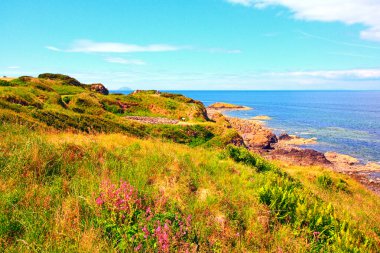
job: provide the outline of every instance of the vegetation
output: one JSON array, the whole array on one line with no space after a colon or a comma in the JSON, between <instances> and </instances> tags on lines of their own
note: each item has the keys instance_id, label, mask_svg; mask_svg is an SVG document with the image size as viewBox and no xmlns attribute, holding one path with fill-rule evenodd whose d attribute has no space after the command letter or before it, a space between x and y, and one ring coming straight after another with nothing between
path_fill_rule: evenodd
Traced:
<instances>
[{"instance_id":1,"label":"vegetation","mask_svg":"<svg viewBox=\"0 0 380 253\"><path fill-rule=\"evenodd\" d=\"M378 197L350 178L318 167L311 168L287 166L279 162L270 162L255 154L229 143L238 143L238 138L222 116L212 123L202 116L193 114L202 104L179 95L144 92L131 95L101 95L79 87L83 92L72 94L60 94L55 90L56 81L29 78L10 82L13 86L0 87L0 236L0 252L241 252L378 252L380 240L380 205ZM148 115L175 118L179 112L188 115L188 121L180 125L150 125L126 120L122 116L143 111ZM135 103L136 111L123 109L116 103ZM122 111L106 109L105 103L114 106ZM156 103L153 110L145 100ZM36 85L50 88L39 89ZM75 107L84 111L78 113Z\"/></svg>"}]
</instances>

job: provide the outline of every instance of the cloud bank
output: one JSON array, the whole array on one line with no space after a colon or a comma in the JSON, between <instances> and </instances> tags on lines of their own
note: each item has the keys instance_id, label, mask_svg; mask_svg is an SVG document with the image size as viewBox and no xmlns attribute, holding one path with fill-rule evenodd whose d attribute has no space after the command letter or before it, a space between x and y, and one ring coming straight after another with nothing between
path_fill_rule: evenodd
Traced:
<instances>
[{"instance_id":1,"label":"cloud bank","mask_svg":"<svg viewBox=\"0 0 380 253\"><path fill-rule=\"evenodd\" d=\"M380 42L380 0L225 0L230 3L242 5L248 7L253 7L261 9L271 6L282 6L290 9L295 19L311 21L334 22L341 22L348 25L359 24L364 25L366 28L360 33L361 39L376 41Z\"/></svg>"},{"instance_id":2,"label":"cloud bank","mask_svg":"<svg viewBox=\"0 0 380 253\"><path fill-rule=\"evenodd\" d=\"M62 49L52 46L47 46L46 48L53 51L75 52L88 53L120 53L155 52L161 52L176 51L184 48L171 45L161 44L154 44L145 46L132 44L121 43L109 42L97 42L89 40L77 40L67 49Z\"/></svg>"}]
</instances>

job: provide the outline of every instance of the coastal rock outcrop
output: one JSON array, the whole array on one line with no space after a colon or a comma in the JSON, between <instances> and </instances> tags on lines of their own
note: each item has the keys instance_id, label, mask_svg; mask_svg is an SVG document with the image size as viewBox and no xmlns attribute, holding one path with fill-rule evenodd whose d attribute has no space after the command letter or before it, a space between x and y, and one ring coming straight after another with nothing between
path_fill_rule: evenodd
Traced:
<instances>
[{"instance_id":1,"label":"coastal rock outcrop","mask_svg":"<svg viewBox=\"0 0 380 253\"><path fill-rule=\"evenodd\" d=\"M311 149L289 148L282 148L280 149L276 149L270 153L270 156L274 159L280 159L289 163L299 165L305 166L318 165L331 165L331 162L326 158L324 154L315 150Z\"/></svg>"},{"instance_id":2,"label":"coastal rock outcrop","mask_svg":"<svg viewBox=\"0 0 380 253\"><path fill-rule=\"evenodd\" d=\"M291 140L292 138L289 134L285 133L282 133L278 138L278 140Z\"/></svg>"},{"instance_id":3,"label":"coastal rock outcrop","mask_svg":"<svg viewBox=\"0 0 380 253\"><path fill-rule=\"evenodd\" d=\"M234 118L227 118L232 127L237 130L237 131L242 137L247 147L253 149L270 149L272 148L271 144L278 142L276 135L274 133L257 122L242 119Z\"/></svg>"},{"instance_id":4,"label":"coastal rock outcrop","mask_svg":"<svg viewBox=\"0 0 380 253\"><path fill-rule=\"evenodd\" d=\"M100 83L94 83L96 84L91 84L90 86L90 90L94 92L96 92L104 95L108 95L109 93L108 89L102 84Z\"/></svg>"},{"instance_id":5,"label":"coastal rock outcrop","mask_svg":"<svg viewBox=\"0 0 380 253\"><path fill-rule=\"evenodd\" d=\"M333 163L341 165L348 165L353 166L351 165L359 164L359 160L355 158L348 155L341 154L334 152L326 152L325 155L328 160Z\"/></svg>"},{"instance_id":6,"label":"coastal rock outcrop","mask_svg":"<svg viewBox=\"0 0 380 253\"><path fill-rule=\"evenodd\" d=\"M318 143L316 138L304 138L294 135L290 135L286 133L282 133L278 138L279 142L278 146L298 146L314 144Z\"/></svg>"},{"instance_id":7,"label":"coastal rock outcrop","mask_svg":"<svg viewBox=\"0 0 380 253\"><path fill-rule=\"evenodd\" d=\"M258 115L253 117L249 120L265 121L273 119L272 118L266 115Z\"/></svg>"},{"instance_id":8,"label":"coastal rock outcrop","mask_svg":"<svg viewBox=\"0 0 380 253\"><path fill-rule=\"evenodd\" d=\"M248 110L252 109L252 108L245 106L237 105L226 103L221 102L217 102L213 104L209 106L208 105L208 109L221 110Z\"/></svg>"}]
</instances>

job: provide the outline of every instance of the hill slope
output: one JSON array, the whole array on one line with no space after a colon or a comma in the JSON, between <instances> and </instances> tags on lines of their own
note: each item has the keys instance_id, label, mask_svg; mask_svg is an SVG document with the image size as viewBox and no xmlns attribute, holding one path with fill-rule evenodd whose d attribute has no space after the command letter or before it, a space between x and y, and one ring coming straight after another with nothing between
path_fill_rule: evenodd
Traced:
<instances>
[{"instance_id":1,"label":"hill slope","mask_svg":"<svg viewBox=\"0 0 380 253\"><path fill-rule=\"evenodd\" d=\"M158 96L153 92L142 92L130 96L116 95L103 95L86 90L88 86L70 86L40 79L19 83L0 87L2 121L0 127L0 251L15 252L129 252L133 251L182 252L321 252L378 252L380 240L380 205L379 198L348 177L317 167L294 167L271 163L243 148L227 144L238 140L222 116L214 122L207 121L207 117L195 117L183 125L145 124L123 119L125 115L142 114L141 110L118 112L109 112L100 101L117 97L122 101L140 100L158 101L155 110L144 110L145 115L176 118L177 109L161 110L165 101L178 101L181 108L191 105L187 115L191 115L193 105L204 106L178 95ZM83 96L92 102L80 107L84 112L73 111ZM62 89L73 89L69 102L64 101ZM32 85L40 82L54 90L42 91ZM138 101L138 108L150 108L147 101ZM180 131L186 131L183 139L178 138ZM189 129L195 129L195 134L188 137ZM205 131L211 135L200 135ZM82 124L91 128L81 128Z\"/></svg>"}]
</instances>

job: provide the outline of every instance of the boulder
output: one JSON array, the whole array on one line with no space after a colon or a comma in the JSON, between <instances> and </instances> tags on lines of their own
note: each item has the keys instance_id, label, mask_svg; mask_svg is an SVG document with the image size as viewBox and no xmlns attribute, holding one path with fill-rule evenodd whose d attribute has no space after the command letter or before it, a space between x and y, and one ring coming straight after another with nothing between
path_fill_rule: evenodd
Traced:
<instances>
[{"instance_id":1,"label":"boulder","mask_svg":"<svg viewBox=\"0 0 380 253\"><path fill-rule=\"evenodd\" d=\"M283 133L277 138L280 140L291 140L292 138L289 134L285 133Z\"/></svg>"},{"instance_id":2,"label":"boulder","mask_svg":"<svg viewBox=\"0 0 380 253\"><path fill-rule=\"evenodd\" d=\"M99 93L104 95L108 95L109 93L108 89L102 84L100 83L95 83L97 84L92 84L90 85L90 89L91 91Z\"/></svg>"},{"instance_id":3,"label":"boulder","mask_svg":"<svg viewBox=\"0 0 380 253\"><path fill-rule=\"evenodd\" d=\"M326 158L324 154L315 150L311 149L287 148L289 149L275 149L271 154L273 158L278 159L285 160L293 164L306 166L317 165L331 165L331 162Z\"/></svg>"},{"instance_id":4,"label":"boulder","mask_svg":"<svg viewBox=\"0 0 380 253\"><path fill-rule=\"evenodd\" d=\"M339 164L344 165L352 165L359 164L359 160L355 158L348 155L341 154L334 152L326 152L325 155L326 157L330 162Z\"/></svg>"}]
</instances>

